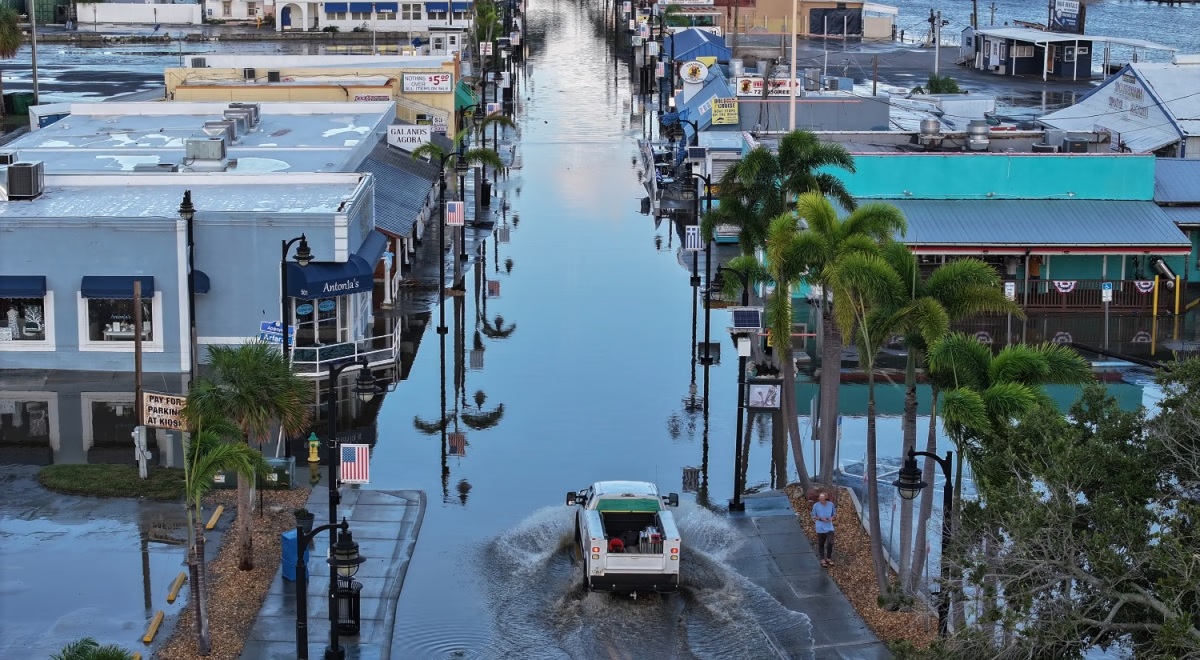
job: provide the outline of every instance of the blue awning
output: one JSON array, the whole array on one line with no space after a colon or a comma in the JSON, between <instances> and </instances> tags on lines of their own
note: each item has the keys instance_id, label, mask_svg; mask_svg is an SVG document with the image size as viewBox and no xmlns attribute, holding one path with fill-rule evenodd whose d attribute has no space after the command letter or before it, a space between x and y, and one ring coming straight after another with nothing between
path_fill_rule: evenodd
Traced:
<instances>
[{"instance_id":1,"label":"blue awning","mask_svg":"<svg viewBox=\"0 0 1200 660\"><path fill-rule=\"evenodd\" d=\"M471 10L472 4L468 2L454 2L453 5L454 11L459 12L467 12Z\"/></svg>"},{"instance_id":2,"label":"blue awning","mask_svg":"<svg viewBox=\"0 0 1200 660\"><path fill-rule=\"evenodd\" d=\"M351 2L349 5L349 12L371 13L373 10L373 3L367 2Z\"/></svg>"},{"instance_id":3,"label":"blue awning","mask_svg":"<svg viewBox=\"0 0 1200 660\"><path fill-rule=\"evenodd\" d=\"M312 262L304 268L293 262L288 262L288 295L293 298L308 299L349 295L362 292L370 292L373 288L375 267L386 248L387 240L385 235L373 230L367 237L356 253L351 255L346 262Z\"/></svg>"},{"instance_id":4,"label":"blue awning","mask_svg":"<svg viewBox=\"0 0 1200 660\"><path fill-rule=\"evenodd\" d=\"M444 13L449 11L449 2L425 2L425 10L428 12L440 12Z\"/></svg>"},{"instance_id":5,"label":"blue awning","mask_svg":"<svg viewBox=\"0 0 1200 660\"><path fill-rule=\"evenodd\" d=\"M86 276L82 278L81 295L85 298L118 299L133 299L133 290L134 280L141 281L141 297L146 298L153 297L155 290L153 276Z\"/></svg>"},{"instance_id":6,"label":"blue awning","mask_svg":"<svg viewBox=\"0 0 1200 660\"><path fill-rule=\"evenodd\" d=\"M375 3L376 11L379 12L398 12L398 3L394 2L381 2L379 3Z\"/></svg>"},{"instance_id":7,"label":"blue awning","mask_svg":"<svg viewBox=\"0 0 1200 660\"><path fill-rule=\"evenodd\" d=\"M210 290L210 280L208 275L204 272L200 270L193 270L194 290L195 294L207 294Z\"/></svg>"},{"instance_id":8,"label":"blue awning","mask_svg":"<svg viewBox=\"0 0 1200 660\"><path fill-rule=\"evenodd\" d=\"M324 7L326 13L337 13L346 12L348 9L348 4L343 2L341 3L325 3Z\"/></svg>"},{"instance_id":9,"label":"blue awning","mask_svg":"<svg viewBox=\"0 0 1200 660\"><path fill-rule=\"evenodd\" d=\"M45 296L46 290L46 276L0 276L0 298L40 298Z\"/></svg>"}]
</instances>

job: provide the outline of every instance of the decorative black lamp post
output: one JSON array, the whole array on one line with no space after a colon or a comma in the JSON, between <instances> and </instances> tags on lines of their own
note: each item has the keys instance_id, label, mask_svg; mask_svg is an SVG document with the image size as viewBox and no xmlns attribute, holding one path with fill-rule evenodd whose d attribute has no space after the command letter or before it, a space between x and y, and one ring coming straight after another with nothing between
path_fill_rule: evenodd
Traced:
<instances>
[{"instance_id":1,"label":"decorative black lamp post","mask_svg":"<svg viewBox=\"0 0 1200 660\"><path fill-rule=\"evenodd\" d=\"M445 194L446 189L445 170L446 163L451 157L456 156L456 151L440 155L438 164L439 170L439 217L438 232L439 254L439 324L436 330L439 335L445 335L448 331L445 318L445 287L444 282L445 268L445 254L444 231L446 219L445 214L446 209Z\"/></svg>"},{"instance_id":2,"label":"decorative black lamp post","mask_svg":"<svg viewBox=\"0 0 1200 660\"><path fill-rule=\"evenodd\" d=\"M916 457L923 457L933 460L941 467L945 481L943 492L943 514L941 547L940 572L945 578L945 553L950 540L952 529L954 484L952 475L953 451L947 451L944 459L933 453L910 449L904 464L893 484L904 499L914 500L922 490L928 486L922 479L922 471L917 466ZM939 591L938 614L938 623L939 635L945 637L948 633L950 596L949 590L943 585Z\"/></svg>"},{"instance_id":3,"label":"decorative black lamp post","mask_svg":"<svg viewBox=\"0 0 1200 660\"><path fill-rule=\"evenodd\" d=\"M291 347L289 342L291 309L289 303L290 298L288 290L288 252L292 245L299 242L294 258L296 264L303 268L313 261L313 255L307 243L306 237L303 233L301 236L286 240L281 240L280 277L281 322L282 330L281 349L285 364L290 365L290 354ZM290 437L285 442L285 457L292 457ZM193 283L189 282L189 288ZM186 202L191 203L189 198Z\"/></svg>"},{"instance_id":4,"label":"decorative black lamp post","mask_svg":"<svg viewBox=\"0 0 1200 660\"><path fill-rule=\"evenodd\" d=\"M729 505L729 511L744 511L745 506L741 499L743 487L741 483L741 469L742 459L741 442L745 404L746 383L745 379L747 358L739 346L738 373L738 410L735 434L735 458L734 493ZM749 293L750 283L748 275L738 270L722 266L717 269L717 273L710 287L720 290L724 289L724 273L731 273L741 281L743 286L741 302L743 306L749 306ZM740 338L734 333L735 345Z\"/></svg>"},{"instance_id":5,"label":"decorative black lamp post","mask_svg":"<svg viewBox=\"0 0 1200 660\"><path fill-rule=\"evenodd\" d=\"M190 361L189 387L196 379L198 357L195 300L194 235L193 231L195 211L191 198L191 190L185 190L178 212L185 223L186 230L187 256L187 279L189 322L189 339Z\"/></svg>"},{"instance_id":6,"label":"decorative black lamp post","mask_svg":"<svg viewBox=\"0 0 1200 660\"><path fill-rule=\"evenodd\" d=\"M700 358L700 364L705 365L711 365L715 361L710 351L711 286L706 286L704 294L705 317L704 330L704 351ZM704 192L705 208L706 214L711 212L711 197L712 183L708 176L693 172L692 176L703 181L705 186ZM711 240L705 240L705 282L711 282ZM700 218L697 216L696 224L700 225ZM697 203L697 213L699 208Z\"/></svg>"},{"instance_id":7,"label":"decorative black lamp post","mask_svg":"<svg viewBox=\"0 0 1200 660\"><path fill-rule=\"evenodd\" d=\"M340 472L341 456L340 443L337 436L337 419L338 415L337 388L339 378L343 371L352 367L359 367L360 371L352 391L364 402L369 402L379 390L371 372L366 358L361 356L355 360L329 366L327 393L327 399L329 410L329 421L327 447L328 480L330 524L321 528L328 529L337 526L339 497L338 486ZM342 660L345 656L344 650L339 644L339 631L336 622L338 579L337 571L331 570L330 578L329 605L331 617L330 642L325 655L326 660Z\"/></svg>"},{"instance_id":8,"label":"decorative black lamp post","mask_svg":"<svg viewBox=\"0 0 1200 660\"><path fill-rule=\"evenodd\" d=\"M455 162L455 171L458 177L459 183L459 201L464 201L464 216L465 214L465 178L470 170L470 163L466 161L464 148L460 145ZM459 260L465 260L468 258L465 242L465 217L464 222L459 232Z\"/></svg>"},{"instance_id":9,"label":"decorative black lamp post","mask_svg":"<svg viewBox=\"0 0 1200 660\"><path fill-rule=\"evenodd\" d=\"M336 630L339 624L340 614L336 606L336 582L339 576L349 581L357 572L358 566L367 561L359 553L358 544L352 541L348 523L344 518L340 523L322 525L307 532L299 523L296 530L297 536L296 581L297 585L296 630L297 658L305 660L309 659L307 627L308 623L307 600L307 565L304 554L310 543L320 534L330 530L331 536L337 531L341 531L340 538L335 542L331 542L332 552L327 560L331 568L331 606L330 615L331 631ZM340 647L326 649L325 658L330 660L344 658L346 652Z\"/></svg>"}]
</instances>

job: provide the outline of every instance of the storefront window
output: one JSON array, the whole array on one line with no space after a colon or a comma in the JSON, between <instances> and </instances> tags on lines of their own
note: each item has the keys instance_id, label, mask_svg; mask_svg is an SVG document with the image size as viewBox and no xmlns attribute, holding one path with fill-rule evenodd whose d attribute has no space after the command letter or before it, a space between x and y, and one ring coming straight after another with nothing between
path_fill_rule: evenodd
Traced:
<instances>
[{"instance_id":1,"label":"storefront window","mask_svg":"<svg viewBox=\"0 0 1200 660\"><path fill-rule=\"evenodd\" d=\"M50 439L48 402L44 401L20 401L8 399L0 399L0 443L7 445L40 446L49 444Z\"/></svg>"},{"instance_id":2,"label":"storefront window","mask_svg":"<svg viewBox=\"0 0 1200 660\"><path fill-rule=\"evenodd\" d=\"M346 324L341 318L343 306L340 297L308 300L295 300L296 342L297 346L326 345L340 343L344 334L342 331Z\"/></svg>"},{"instance_id":3,"label":"storefront window","mask_svg":"<svg viewBox=\"0 0 1200 660\"><path fill-rule=\"evenodd\" d=\"M42 341L46 340L45 303L44 298L0 298L0 311L4 311L4 316L0 318L0 341Z\"/></svg>"},{"instance_id":4,"label":"storefront window","mask_svg":"<svg viewBox=\"0 0 1200 660\"><path fill-rule=\"evenodd\" d=\"M134 341L134 300L128 299L88 298L87 309L89 336L90 341ZM152 300L142 299L142 339L146 341L154 341L152 317L153 305Z\"/></svg>"}]
</instances>

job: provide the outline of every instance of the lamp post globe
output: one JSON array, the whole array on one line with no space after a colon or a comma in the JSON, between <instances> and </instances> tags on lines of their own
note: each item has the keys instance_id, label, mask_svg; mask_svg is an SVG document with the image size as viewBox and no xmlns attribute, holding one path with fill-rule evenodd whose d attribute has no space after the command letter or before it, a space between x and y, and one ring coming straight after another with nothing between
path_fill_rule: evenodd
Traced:
<instances>
[{"instance_id":1,"label":"lamp post globe","mask_svg":"<svg viewBox=\"0 0 1200 660\"><path fill-rule=\"evenodd\" d=\"M898 477L893 483L902 498L906 500L914 500L927 485L922 479L922 473L917 464L915 457L909 456L905 461L903 466L898 473Z\"/></svg>"},{"instance_id":2,"label":"lamp post globe","mask_svg":"<svg viewBox=\"0 0 1200 660\"><path fill-rule=\"evenodd\" d=\"M313 261L313 255L307 243L306 234L301 234L300 241L295 253L294 259L297 264L303 267L306 266Z\"/></svg>"},{"instance_id":3,"label":"lamp post globe","mask_svg":"<svg viewBox=\"0 0 1200 660\"><path fill-rule=\"evenodd\" d=\"M476 106L476 108L472 115L472 121L477 129L481 128L486 116L486 114L482 106Z\"/></svg>"},{"instance_id":4,"label":"lamp post globe","mask_svg":"<svg viewBox=\"0 0 1200 660\"><path fill-rule=\"evenodd\" d=\"M353 541L351 533L348 528L339 533L337 542L333 545L331 555L327 561L340 578L348 580L356 575L359 566L367 560L360 555L358 542Z\"/></svg>"},{"instance_id":5,"label":"lamp post globe","mask_svg":"<svg viewBox=\"0 0 1200 660\"><path fill-rule=\"evenodd\" d=\"M378 388L375 380L371 374L369 369L364 367L360 371L355 383L353 390L354 394L364 403L369 403L378 391Z\"/></svg>"}]
</instances>

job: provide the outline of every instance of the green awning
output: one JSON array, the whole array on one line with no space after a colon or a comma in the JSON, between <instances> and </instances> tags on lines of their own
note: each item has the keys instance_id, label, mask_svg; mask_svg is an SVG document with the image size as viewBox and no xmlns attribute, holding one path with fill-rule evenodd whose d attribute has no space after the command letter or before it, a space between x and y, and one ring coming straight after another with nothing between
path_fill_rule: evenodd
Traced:
<instances>
[{"instance_id":1,"label":"green awning","mask_svg":"<svg viewBox=\"0 0 1200 660\"><path fill-rule=\"evenodd\" d=\"M661 510L661 505L659 501L651 499L617 498L612 499L601 499L597 505L597 511L603 512L655 513Z\"/></svg>"},{"instance_id":2,"label":"green awning","mask_svg":"<svg viewBox=\"0 0 1200 660\"><path fill-rule=\"evenodd\" d=\"M471 89L464 81L460 80L456 86L455 97L455 108L458 113L466 108L477 104L477 99L475 93Z\"/></svg>"}]
</instances>

